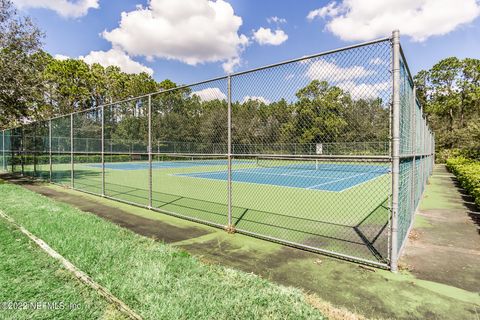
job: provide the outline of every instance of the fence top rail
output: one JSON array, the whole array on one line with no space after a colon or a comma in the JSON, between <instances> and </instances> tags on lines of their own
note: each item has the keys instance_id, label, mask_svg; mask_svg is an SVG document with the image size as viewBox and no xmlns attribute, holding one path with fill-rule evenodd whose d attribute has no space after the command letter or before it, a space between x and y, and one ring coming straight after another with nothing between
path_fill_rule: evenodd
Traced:
<instances>
[{"instance_id":1,"label":"fence top rail","mask_svg":"<svg viewBox=\"0 0 480 320\"><path fill-rule=\"evenodd\" d=\"M391 36L388 36L365 42L360 43L331 50L323 51L322 52L304 56L260 67L238 72L201 81L184 85L177 86L166 90L161 90L117 101L96 106L86 109L76 111L66 114L57 116L42 120L33 121L29 123L1 130L10 130L22 127L28 124L33 124L37 122L51 120L70 116L74 114L91 111L114 105L148 97L153 95L160 94L182 89L193 86L204 84L210 82L226 79L244 74L262 70L275 67L308 59L310 59L338 52L356 48L374 44L387 41L391 41Z\"/></svg>"},{"instance_id":2,"label":"fence top rail","mask_svg":"<svg viewBox=\"0 0 480 320\"><path fill-rule=\"evenodd\" d=\"M391 41L391 36L387 37L380 38L373 40L339 48L320 52L315 54L307 55L301 57L288 60L264 66L251 69L230 74L231 77L266 69L279 66L304 60L309 59L320 57L326 55L357 48L382 42Z\"/></svg>"}]
</instances>

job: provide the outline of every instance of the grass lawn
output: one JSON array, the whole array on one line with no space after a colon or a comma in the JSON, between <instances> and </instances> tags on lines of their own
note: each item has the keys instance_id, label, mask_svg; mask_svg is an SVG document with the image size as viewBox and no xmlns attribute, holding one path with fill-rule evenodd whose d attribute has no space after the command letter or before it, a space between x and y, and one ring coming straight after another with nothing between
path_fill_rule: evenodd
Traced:
<instances>
[{"instance_id":1,"label":"grass lawn","mask_svg":"<svg viewBox=\"0 0 480 320\"><path fill-rule=\"evenodd\" d=\"M186 253L172 247L135 234L97 217L74 208L68 205L56 202L20 187L8 184L0 184L1 201L0 209L34 234L40 238L124 302L146 319L229 319L233 318L256 319L323 319L322 314L307 303L302 292L293 288L279 286L252 274L245 273L221 266L205 264ZM13 280L7 280L3 291L13 295L25 301L29 296L18 289L13 289ZM65 314L64 318L98 318L102 313L101 300L97 300L99 307L81 311L92 313L92 317ZM2 246L11 251L2 251L10 260L17 261L14 254L25 250L15 250L2 236ZM66 290L60 292L63 300L69 300L68 296L72 295L71 301L84 301L88 298L77 299ZM28 281L24 280L20 286L28 292ZM35 281L36 274L26 278ZM41 278L45 281L54 281Z\"/></svg>"},{"instance_id":2,"label":"grass lawn","mask_svg":"<svg viewBox=\"0 0 480 320\"><path fill-rule=\"evenodd\" d=\"M386 227L389 218L388 201L391 185L389 173L362 183L340 192L280 186L266 183L252 183L234 182L232 187L233 221L237 229L255 233L313 247L324 249L377 262L385 263L388 255L388 236ZM187 174L215 172L227 170L224 164L153 169L152 177L153 207L169 212L223 226L227 225L227 184L226 180L196 178ZM111 197L143 205L148 205L148 170L120 170L107 167L105 175L105 194ZM101 169L90 164L76 163L74 175L75 188L101 195ZM54 161L52 178L55 183L71 185L70 164L58 164ZM256 169L251 163L240 160L233 163L233 170ZM36 166L40 176L48 175L48 165ZM293 183L298 182L299 177L286 175L280 177ZM340 171L337 176L342 180L346 173ZM325 172L334 176L336 172ZM308 172L303 175L317 174ZM372 163L365 163L367 167Z\"/></svg>"},{"instance_id":3,"label":"grass lawn","mask_svg":"<svg viewBox=\"0 0 480 320\"><path fill-rule=\"evenodd\" d=\"M69 273L55 260L42 251L31 241L27 237L4 220L0 218L0 241L1 245L0 256L0 319L7 319L107 319L124 319L119 313L95 292L81 283ZM42 303L49 303L49 305L42 305Z\"/></svg>"}]
</instances>

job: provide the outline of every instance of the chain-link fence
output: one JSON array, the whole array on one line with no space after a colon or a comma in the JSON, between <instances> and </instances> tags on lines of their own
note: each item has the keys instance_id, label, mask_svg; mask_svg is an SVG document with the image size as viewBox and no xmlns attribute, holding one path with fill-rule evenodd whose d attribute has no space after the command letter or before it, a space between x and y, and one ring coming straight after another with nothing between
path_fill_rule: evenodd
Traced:
<instances>
[{"instance_id":1,"label":"chain-link fence","mask_svg":"<svg viewBox=\"0 0 480 320\"><path fill-rule=\"evenodd\" d=\"M407 235L433 163L434 140L415 95L415 89L398 41L397 33L393 37L319 54L152 94L2 131L0 168L64 185L83 191L211 225L293 246L394 269Z\"/></svg>"}]
</instances>

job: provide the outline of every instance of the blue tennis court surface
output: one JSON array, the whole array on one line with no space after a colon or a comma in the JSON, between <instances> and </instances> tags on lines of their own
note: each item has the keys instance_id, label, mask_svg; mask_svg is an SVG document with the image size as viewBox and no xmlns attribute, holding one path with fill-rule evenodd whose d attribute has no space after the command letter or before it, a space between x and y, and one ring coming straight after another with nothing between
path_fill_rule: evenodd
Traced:
<instances>
[{"instance_id":1,"label":"blue tennis court surface","mask_svg":"<svg viewBox=\"0 0 480 320\"><path fill-rule=\"evenodd\" d=\"M238 182L269 185L316 190L339 192L379 177L390 172L389 166L369 165L356 165L320 164L316 169L303 169L300 167L284 166L265 168L253 168L237 169L232 171L232 182ZM211 172L201 172L175 175L182 176L207 179L222 180L227 180L227 171L215 171Z\"/></svg>"}]
</instances>

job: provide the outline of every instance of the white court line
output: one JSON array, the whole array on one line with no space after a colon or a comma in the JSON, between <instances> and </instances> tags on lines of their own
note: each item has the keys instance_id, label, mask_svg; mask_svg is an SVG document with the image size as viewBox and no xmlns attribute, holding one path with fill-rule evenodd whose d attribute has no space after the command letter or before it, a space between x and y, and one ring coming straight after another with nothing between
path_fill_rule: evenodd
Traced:
<instances>
[{"instance_id":1,"label":"white court line","mask_svg":"<svg viewBox=\"0 0 480 320\"><path fill-rule=\"evenodd\" d=\"M304 178L308 178L319 179L317 178L324 179L335 179L331 177L317 176L316 176L294 175L285 173L284 174L276 173L256 172L250 171L239 171L242 170L247 170L245 169L241 169L239 170L233 170L232 173L237 173L235 172L254 174L263 175L284 176L295 177ZM222 171L207 172L203 172L188 174L189 173L183 175L191 175L200 176L204 174L221 173L226 173L225 169Z\"/></svg>"},{"instance_id":2,"label":"white court line","mask_svg":"<svg viewBox=\"0 0 480 320\"><path fill-rule=\"evenodd\" d=\"M313 176L300 175L290 174L292 172L315 172L318 170L293 170L287 171L284 173L277 173L259 172L255 172L252 170L262 170L277 169L275 168L244 168L242 169L233 169L232 173L233 172L244 172L257 174L270 175L283 176L287 176L305 178L323 178L332 179L332 177L324 176L313 175ZM219 171L217 172L221 172L223 171Z\"/></svg>"},{"instance_id":3,"label":"white court line","mask_svg":"<svg viewBox=\"0 0 480 320\"><path fill-rule=\"evenodd\" d=\"M344 192L353 188L359 186L368 182L380 178L378 177L382 177L387 174L390 174L390 172L386 172L386 173L381 174L377 176L362 182L356 184L347 188L343 189L340 191L338 192ZM314 190L316 190L315 188Z\"/></svg>"},{"instance_id":4,"label":"white court line","mask_svg":"<svg viewBox=\"0 0 480 320\"><path fill-rule=\"evenodd\" d=\"M314 191L334 193L338 193L342 191L339 191L326 190L318 189L306 189L305 187L285 186L286 185L271 184L263 182L255 182L237 181L233 180L233 182L241 184L246 184L257 185L265 187L265 186L274 187L293 189L298 189ZM167 175L176 177L185 178L195 178L209 180L217 182L226 182L227 180L225 179L211 178L200 176L196 177L188 174L174 174L172 173Z\"/></svg>"},{"instance_id":5,"label":"white court line","mask_svg":"<svg viewBox=\"0 0 480 320\"><path fill-rule=\"evenodd\" d=\"M232 182L240 183L260 185L269 185L279 187L291 188L298 189L303 189L338 193L352 188L364 183L378 178L386 174L379 171L375 172L367 172L339 179L307 187L298 187L281 185L275 184L255 182L237 181ZM374 173L378 173L379 175L367 180L356 184L350 187L340 190L336 191L321 189L315 189L315 187L326 185L353 178L367 174L371 174ZM212 174L227 173L224 169L222 171L200 172L194 173L172 174L168 174L172 176L191 177L198 178L217 181L222 179L208 177ZM259 168L245 168L243 169L235 170L231 173L237 172L268 175L281 176L285 176L285 174L266 173L256 172L249 171L245 172L245 170L255 170ZM320 178L325 179L332 179L331 177L327 177L290 175L294 177Z\"/></svg>"},{"instance_id":6,"label":"white court line","mask_svg":"<svg viewBox=\"0 0 480 320\"><path fill-rule=\"evenodd\" d=\"M354 178L367 174L371 174L376 172L365 172L367 173L363 173L356 175L339 179L329 182L324 183L311 186L305 188L308 189L313 189L317 187L321 186L338 182L346 180L353 178ZM369 180L371 180L370 178Z\"/></svg>"}]
</instances>

